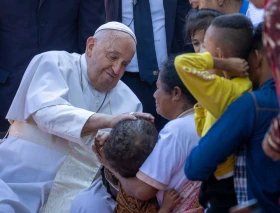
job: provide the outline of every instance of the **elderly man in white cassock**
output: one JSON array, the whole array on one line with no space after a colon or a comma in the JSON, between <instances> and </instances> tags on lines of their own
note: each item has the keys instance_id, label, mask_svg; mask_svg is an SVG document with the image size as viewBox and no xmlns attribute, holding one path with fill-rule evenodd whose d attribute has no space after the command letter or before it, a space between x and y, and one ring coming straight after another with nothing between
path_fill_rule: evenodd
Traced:
<instances>
[{"instance_id":1,"label":"elderly man in white cassock","mask_svg":"<svg viewBox=\"0 0 280 213\"><path fill-rule=\"evenodd\" d=\"M111 128L119 121L125 119L137 119L134 115L126 112L142 112L142 106L138 99L128 87L120 81L126 67L134 56L136 45L136 39L132 31L123 24L116 22L110 22L97 29L93 37L88 38L85 54L81 55L75 53L71 54L63 51L52 51L35 56L28 67L7 116L12 124L9 130L9 136L0 144L0 213L35 213L39 212L60 213L69 212L71 203L75 195L82 190L90 186L99 168L99 163L91 149L95 134L100 129ZM152 115L141 113L136 114L153 120Z\"/></svg>"}]
</instances>

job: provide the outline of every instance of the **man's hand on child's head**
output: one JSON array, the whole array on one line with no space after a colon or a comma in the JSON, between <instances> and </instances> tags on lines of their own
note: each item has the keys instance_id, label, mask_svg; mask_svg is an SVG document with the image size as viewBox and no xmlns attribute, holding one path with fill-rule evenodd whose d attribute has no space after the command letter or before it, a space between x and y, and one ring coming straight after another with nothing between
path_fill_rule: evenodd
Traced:
<instances>
[{"instance_id":1,"label":"man's hand on child's head","mask_svg":"<svg viewBox=\"0 0 280 213\"><path fill-rule=\"evenodd\" d=\"M162 206L159 212L161 213L170 212L176 207L176 205L180 204L182 198L178 192L176 190L172 189L167 189L164 194Z\"/></svg>"}]
</instances>

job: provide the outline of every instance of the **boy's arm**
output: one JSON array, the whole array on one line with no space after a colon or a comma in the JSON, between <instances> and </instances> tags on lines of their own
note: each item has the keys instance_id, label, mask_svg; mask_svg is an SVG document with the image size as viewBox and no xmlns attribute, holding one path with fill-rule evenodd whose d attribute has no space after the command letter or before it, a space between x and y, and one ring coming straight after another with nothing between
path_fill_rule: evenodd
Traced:
<instances>
[{"instance_id":1,"label":"boy's arm","mask_svg":"<svg viewBox=\"0 0 280 213\"><path fill-rule=\"evenodd\" d=\"M199 53L195 54L187 54L181 55L176 57L175 61L175 65L177 72L184 84L196 99L206 109L216 118L219 118L230 103L232 102L243 93L250 90L251 86L251 82L245 78L240 80L242 84L237 84L232 81L216 75L210 74L206 71L202 71L208 69L213 69L215 64L219 68L226 67L225 59L219 60L213 59L210 53Z\"/></svg>"},{"instance_id":2,"label":"boy's arm","mask_svg":"<svg viewBox=\"0 0 280 213\"><path fill-rule=\"evenodd\" d=\"M248 75L249 66L246 60L238 58L217 58L213 57L214 68L216 69L223 70L226 78L229 79L230 79L233 77L247 77Z\"/></svg>"}]
</instances>

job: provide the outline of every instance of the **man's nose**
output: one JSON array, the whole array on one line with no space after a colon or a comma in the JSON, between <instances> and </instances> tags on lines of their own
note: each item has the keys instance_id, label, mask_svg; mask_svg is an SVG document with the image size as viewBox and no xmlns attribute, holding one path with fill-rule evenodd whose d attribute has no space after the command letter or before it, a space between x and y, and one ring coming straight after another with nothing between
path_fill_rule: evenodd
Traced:
<instances>
[{"instance_id":1,"label":"man's nose","mask_svg":"<svg viewBox=\"0 0 280 213\"><path fill-rule=\"evenodd\" d=\"M117 62L117 64L116 62L113 66L113 71L115 75L119 75L121 73L122 69L122 64Z\"/></svg>"}]
</instances>

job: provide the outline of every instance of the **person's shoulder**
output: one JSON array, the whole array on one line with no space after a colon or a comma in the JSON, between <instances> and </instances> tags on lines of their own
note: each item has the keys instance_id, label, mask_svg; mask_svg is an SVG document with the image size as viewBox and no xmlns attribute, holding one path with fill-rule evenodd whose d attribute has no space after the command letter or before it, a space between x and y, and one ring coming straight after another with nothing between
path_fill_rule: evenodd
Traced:
<instances>
[{"instance_id":1,"label":"person's shoulder","mask_svg":"<svg viewBox=\"0 0 280 213\"><path fill-rule=\"evenodd\" d=\"M77 55L80 55L76 53L70 53L66 51L59 51L54 50L50 51L47 51L40 54L38 54L46 57L69 57Z\"/></svg>"},{"instance_id":2,"label":"person's shoulder","mask_svg":"<svg viewBox=\"0 0 280 213\"><path fill-rule=\"evenodd\" d=\"M232 78L234 79L230 80L231 84L235 85L236 87L240 89L241 87L242 89L240 90L249 91L252 89L252 84L251 80L247 77L235 77L237 78Z\"/></svg>"},{"instance_id":3,"label":"person's shoulder","mask_svg":"<svg viewBox=\"0 0 280 213\"><path fill-rule=\"evenodd\" d=\"M236 110L240 111L245 110L245 111L252 108L252 104L254 104L254 92L246 92L239 97L232 103L229 105L228 109L231 110Z\"/></svg>"},{"instance_id":4,"label":"person's shoulder","mask_svg":"<svg viewBox=\"0 0 280 213\"><path fill-rule=\"evenodd\" d=\"M165 126L162 131L164 132L168 132L175 136L190 136L192 135L197 136L197 135L195 127L194 114L192 113L180 118L177 118L168 122Z\"/></svg>"},{"instance_id":5,"label":"person's shoulder","mask_svg":"<svg viewBox=\"0 0 280 213\"><path fill-rule=\"evenodd\" d=\"M35 56L34 57L35 61L37 59L44 59L46 61L55 62L59 60L64 60L68 58L71 58L72 55L77 55L79 54L73 53L71 54L65 51L46 51L48 52L44 52Z\"/></svg>"}]
</instances>

